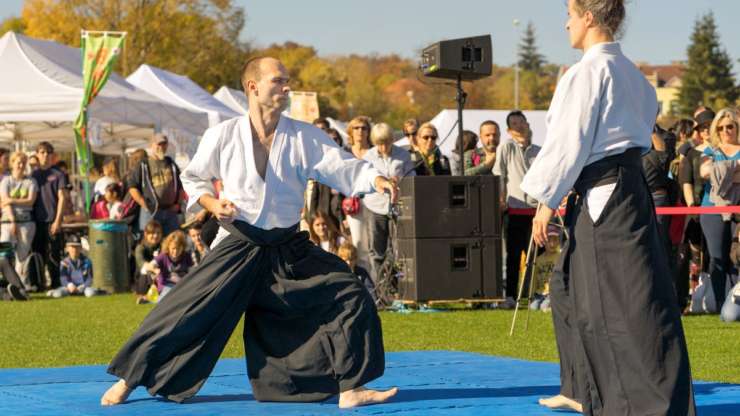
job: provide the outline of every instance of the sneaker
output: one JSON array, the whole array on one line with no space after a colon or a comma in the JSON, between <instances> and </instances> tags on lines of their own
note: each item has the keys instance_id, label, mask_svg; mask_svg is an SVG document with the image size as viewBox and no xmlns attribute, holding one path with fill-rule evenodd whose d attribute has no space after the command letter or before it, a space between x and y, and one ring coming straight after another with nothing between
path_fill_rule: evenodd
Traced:
<instances>
[{"instance_id":1,"label":"sneaker","mask_svg":"<svg viewBox=\"0 0 740 416\"><path fill-rule=\"evenodd\" d=\"M6 288L8 292L12 299L19 301L26 301L28 300L28 296L24 290L14 285L10 284Z\"/></svg>"},{"instance_id":2,"label":"sneaker","mask_svg":"<svg viewBox=\"0 0 740 416\"><path fill-rule=\"evenodd\" d=\"M511 297L507 297L504 302L501 302L498 306L499 309L514 309L516 306L516 301Z\"/></svg>"}]
</instances>

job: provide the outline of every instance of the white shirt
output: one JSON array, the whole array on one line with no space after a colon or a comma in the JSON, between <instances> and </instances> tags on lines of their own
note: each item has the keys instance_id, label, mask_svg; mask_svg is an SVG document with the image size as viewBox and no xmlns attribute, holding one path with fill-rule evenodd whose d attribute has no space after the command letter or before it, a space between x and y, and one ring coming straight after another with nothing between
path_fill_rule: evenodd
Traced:
<instances>
[{"instance_id":1,"label":"white shirt","mask_svg":"<svg viewBox=\"0 0 740 416\"><path fill-rule=\"evenodd\" d=\"M379 174L369 163L356 159L341 149L321 130L309 124L281 116L275 131L264 180L257 171L252 146L251 124L248 116L242 116L220 123L206 131L193 158L180 175L184 189L189 196L187 210L195 213L203 208L196 202L204 194L216 195L212 179L221 179L223 186L221 197L235 203L237 211L235 218L266 230L293 226L299 222L305 189L309 179L314 179L347 195L354 195L374 192L374 180ZM213 244L217 244L226 234L222 228Z\"/></svg>"},{"instance_id":2,"label":"white shirt","mask_svg":"<svg viewBox=\"0 0 740 416\"><path fill-rule=\"evenodd\" d=\"M376 146L366 152L363 159L370 163L377 169L380 174L388 178L395 177L402 178L406 176L415 176L414 164L411 160L410 153L406 150L391 144L391 152L390 156L386 157L380 154ZM375 213L381 215L387 215L389 207L389 198L386 194L376 193L367 195L363 199L363 204L366 208Z\"/></svg>"},{"instance_id":3,"label":"white shirt","mask_svg":"<svg viewBox=\"0 0 740 416\"><path fill-rule=\"evenodd\" d=\"M580 62L570 68L558 83L547 117L547 136L541 151L521 183L522 190L551 208L556 208L573 186L584 167L608 156L623 153L627 148L638 147L648 151L651 146L651 134L658 110L656 92L636 66L624 56L618 42L593 45L584 55Z\"/></svg>"}]
</instances>

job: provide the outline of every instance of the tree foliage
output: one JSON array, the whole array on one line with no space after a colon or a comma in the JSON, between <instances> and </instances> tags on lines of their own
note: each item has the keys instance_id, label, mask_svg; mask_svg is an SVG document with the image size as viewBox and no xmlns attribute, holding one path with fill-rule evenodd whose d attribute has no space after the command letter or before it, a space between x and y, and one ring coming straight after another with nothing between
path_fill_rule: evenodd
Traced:
<instances>
[{"instance_id":1,"label":"tree foliage","mask_svg":"<svg viewBox=\"0 0 740 416\"><path fill-rule=\"evenodd\" d=\"M519 66L522 70L532 72L538 75L546 61L543 55L539 53L536 43L536 38L535 29L533 24L530 20L526 28L519 46Z\"/></svg>"},{"instance_id":2,"label":"tree foliage","mask_svg":"<svg viewBox=\"0 0 740 416\"><path fill-rule=\"evenodd\" d=\"M239 86L239 74L248 45L239 40L245 21L244 10L228 0L26 0L22 12L22 19L25 24L25 34L34 37L53 40L73 46L80 46L80 29L94 30L127 31L127 37L123 57L119 62L118 71L126 75L145 63L188 76L211 92L222 85Z\"/></svg>"},{"instance_id":3,"label":"tree foliage","mask_svg":"<svg viewBox=\"0 0 740 416\"><path fill-rule=\"evenodd\" d=\"M698 105L705 105L718 109L735 103L739 95L739 91L732 73L732 62L728 54L721 46L716 24L712 12L697 19L687 52L688 56L688 62L679 95L679 107L682 115L690 115Z\"/></svg>"}]
</instances>

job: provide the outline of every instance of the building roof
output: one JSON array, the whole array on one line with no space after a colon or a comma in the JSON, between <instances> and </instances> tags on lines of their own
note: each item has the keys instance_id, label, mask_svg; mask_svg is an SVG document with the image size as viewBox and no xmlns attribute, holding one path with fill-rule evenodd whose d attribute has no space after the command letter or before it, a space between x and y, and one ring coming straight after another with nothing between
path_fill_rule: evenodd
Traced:
<instances>
[{"instance_id":1,"label":"building roof","mask_svg":"<svg viewBox=\"0 0 740 416\"><path fill-rule=\"evenodd\" d=\"M682 78L685 71L685 65L679 62L675 62L669 65L650 65L643 63L638 63L637 66L646 77L650 83L657 88L666 87L679 87Z\"/></svg>"}]
</instances>

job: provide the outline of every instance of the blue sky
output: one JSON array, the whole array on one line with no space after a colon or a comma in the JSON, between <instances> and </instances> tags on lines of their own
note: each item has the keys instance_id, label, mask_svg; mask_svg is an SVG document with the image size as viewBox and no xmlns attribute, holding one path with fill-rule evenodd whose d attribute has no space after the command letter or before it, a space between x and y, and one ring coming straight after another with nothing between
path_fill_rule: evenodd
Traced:
<instances>
[{"instance_id":1,"label":"blue sky","mask_svg":"<svg viewBox=\"0 0 740 416\"><path fill-rule=\"evenodd\" d=\"M491 33L494 45L494 63L507 66L514 62L519 35L512 23L515 18L521 21L520 32L529 20L535 24L540 51L550 63L569 64L579 59L580 53L569 48L564 27L566 16L565 0L455 0L451 1L391 0L358 1L354 0L291 0L280 2L273 0L237 0L247 11L247 20L243 37L261 47L290 40L314 46L322 56L341 54L396 53L412 59L421 48L437 40ZM684 59L695 19L708 11L714 12L723 44L738 71L740 54L740 0L628 0L627 34L622 42L625 53L634 60L658 64ZM0 18L20 14L23 0L3 0L0 4Z\"/></svg>"}]
</instances>

